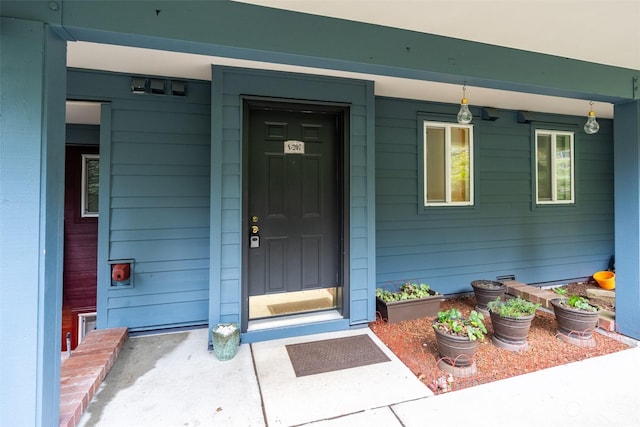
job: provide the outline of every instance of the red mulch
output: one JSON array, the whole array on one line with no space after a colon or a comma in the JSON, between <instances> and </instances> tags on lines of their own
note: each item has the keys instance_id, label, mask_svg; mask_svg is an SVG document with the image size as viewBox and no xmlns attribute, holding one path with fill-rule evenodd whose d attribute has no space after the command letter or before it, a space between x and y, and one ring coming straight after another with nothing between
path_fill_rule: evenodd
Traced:
<instances>
[{"instance_id":1,"label":"red mulch","mask_svg":"<svg viewBox=\"0 0 640 427\"><path fill-rule=\"evenodd\" d=\"M477 375L464 378L456 378L447 385L448 374L437 367L438 355L432 323L433 318L427 318L390 324L385 321L379 320L370 324L371 329L418 378L436 393L446 392L519 375L547 368L619 351L629 348L615 334L610 336L594 333L596 345L593 349L566 343L556 338L556 322L553 314L542 310L538 310L532 324L528 337L529 350L521 354L497 348L491 341L492 327L489 317L484 318L488 333L483 342L480 342L475 357ZM455 305L466 317L476 304L473 297L446 300L441 303L441 310L446 310ZM438 379L441 387L436 386Z\"/></svg>"}]
</instances>

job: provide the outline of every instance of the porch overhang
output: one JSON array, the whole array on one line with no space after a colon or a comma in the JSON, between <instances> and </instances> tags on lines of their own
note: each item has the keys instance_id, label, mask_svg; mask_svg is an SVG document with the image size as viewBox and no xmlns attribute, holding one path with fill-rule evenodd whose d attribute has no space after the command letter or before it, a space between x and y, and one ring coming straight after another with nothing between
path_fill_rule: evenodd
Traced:
<instances>
[{"instance_id":1,"label":"porch overhang","mask_svg":"<svg viewBox=\"0 0 640 427\"><path fill-rule=\"evenodd\" d=\"M591 100L615 104L640 97L638 86L639 70L606 65L407 30L228 1L194 2L165 2L158 4L143 1L121 2L116 9L110 1L76 2L58 1L59 7L53 11L50 2L9 2L2 3L7 14L27 19L41 19L53 26L70 41L87 41L113 44L114 40L123 45L267 62L458 84L536 94ZM175 25L189 21L189 26Z\"/></svg>"}]
</instances>

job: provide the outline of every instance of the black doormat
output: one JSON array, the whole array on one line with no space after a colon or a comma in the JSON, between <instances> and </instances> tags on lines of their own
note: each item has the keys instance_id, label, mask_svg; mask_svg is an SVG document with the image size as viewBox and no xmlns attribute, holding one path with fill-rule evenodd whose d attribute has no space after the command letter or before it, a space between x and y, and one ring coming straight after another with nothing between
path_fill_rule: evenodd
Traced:
<instances>
[{"instance_id":1,"label":"black doormat","mask_svg":"<svg viewBox=\"0 0 640 427\"><path fill-rule=\"evenodd\" d=\"M287 351L297 377L305 376L385 362L390 360L384 353L371 339L367 334L305 343L286 345Z\"/></svg>"}]
</instances>

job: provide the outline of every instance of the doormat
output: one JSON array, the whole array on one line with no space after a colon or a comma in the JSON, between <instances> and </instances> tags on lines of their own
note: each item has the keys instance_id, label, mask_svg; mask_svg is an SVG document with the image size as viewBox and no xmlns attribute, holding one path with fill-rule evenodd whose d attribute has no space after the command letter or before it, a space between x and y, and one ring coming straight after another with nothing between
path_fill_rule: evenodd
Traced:
<instances>
[{"instance_id":1,"label":"doormat","mask_svg":"<svg viewBox=\"0 0 640 427\"><path fill-rule=\"evenodd\" d=\"M305 300L283 303L269 305L267 306L272 315L292 313L314 310L333 308L332 300L328 298L319 298L315 299Z\"/></svg>"},{"instance_id":2,"label":"doormat","mask_svg":"<svg viewBox=\"0 0 640 427\"><path fill-rule=\"evenodd\" d=\"M297 377L329 372L390 361L384 353L371 339L366 333L362 335L296 344L286 345L287 351Z\"/></svg>"}]
</instances>

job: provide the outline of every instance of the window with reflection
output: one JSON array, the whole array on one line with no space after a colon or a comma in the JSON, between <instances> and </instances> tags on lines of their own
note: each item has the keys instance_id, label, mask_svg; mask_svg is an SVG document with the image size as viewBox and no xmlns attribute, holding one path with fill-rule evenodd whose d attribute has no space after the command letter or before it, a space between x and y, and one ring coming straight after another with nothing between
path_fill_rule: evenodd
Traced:
<instances>
[{"instance_id":1,"label":"window with reflection","mask_svg":"<svg viewBox=\"0 0 640 427\"><path fill-rule=\"evenodd\" d=\"M424 121L424 206L473 205L473 126L450 123L444 123Z\"/></svg>"},{"instance_id":2,"label":"window with reflection","mask_svg":"<svg viewBox=\"0 0 640 427\"><path fill-rule=\"evenodd\" d=\"M536 147L535 151L536 161L536 204L567 204L574 203L574 136L572 132L536 130Z\"/></svg>"}]
</instances>

